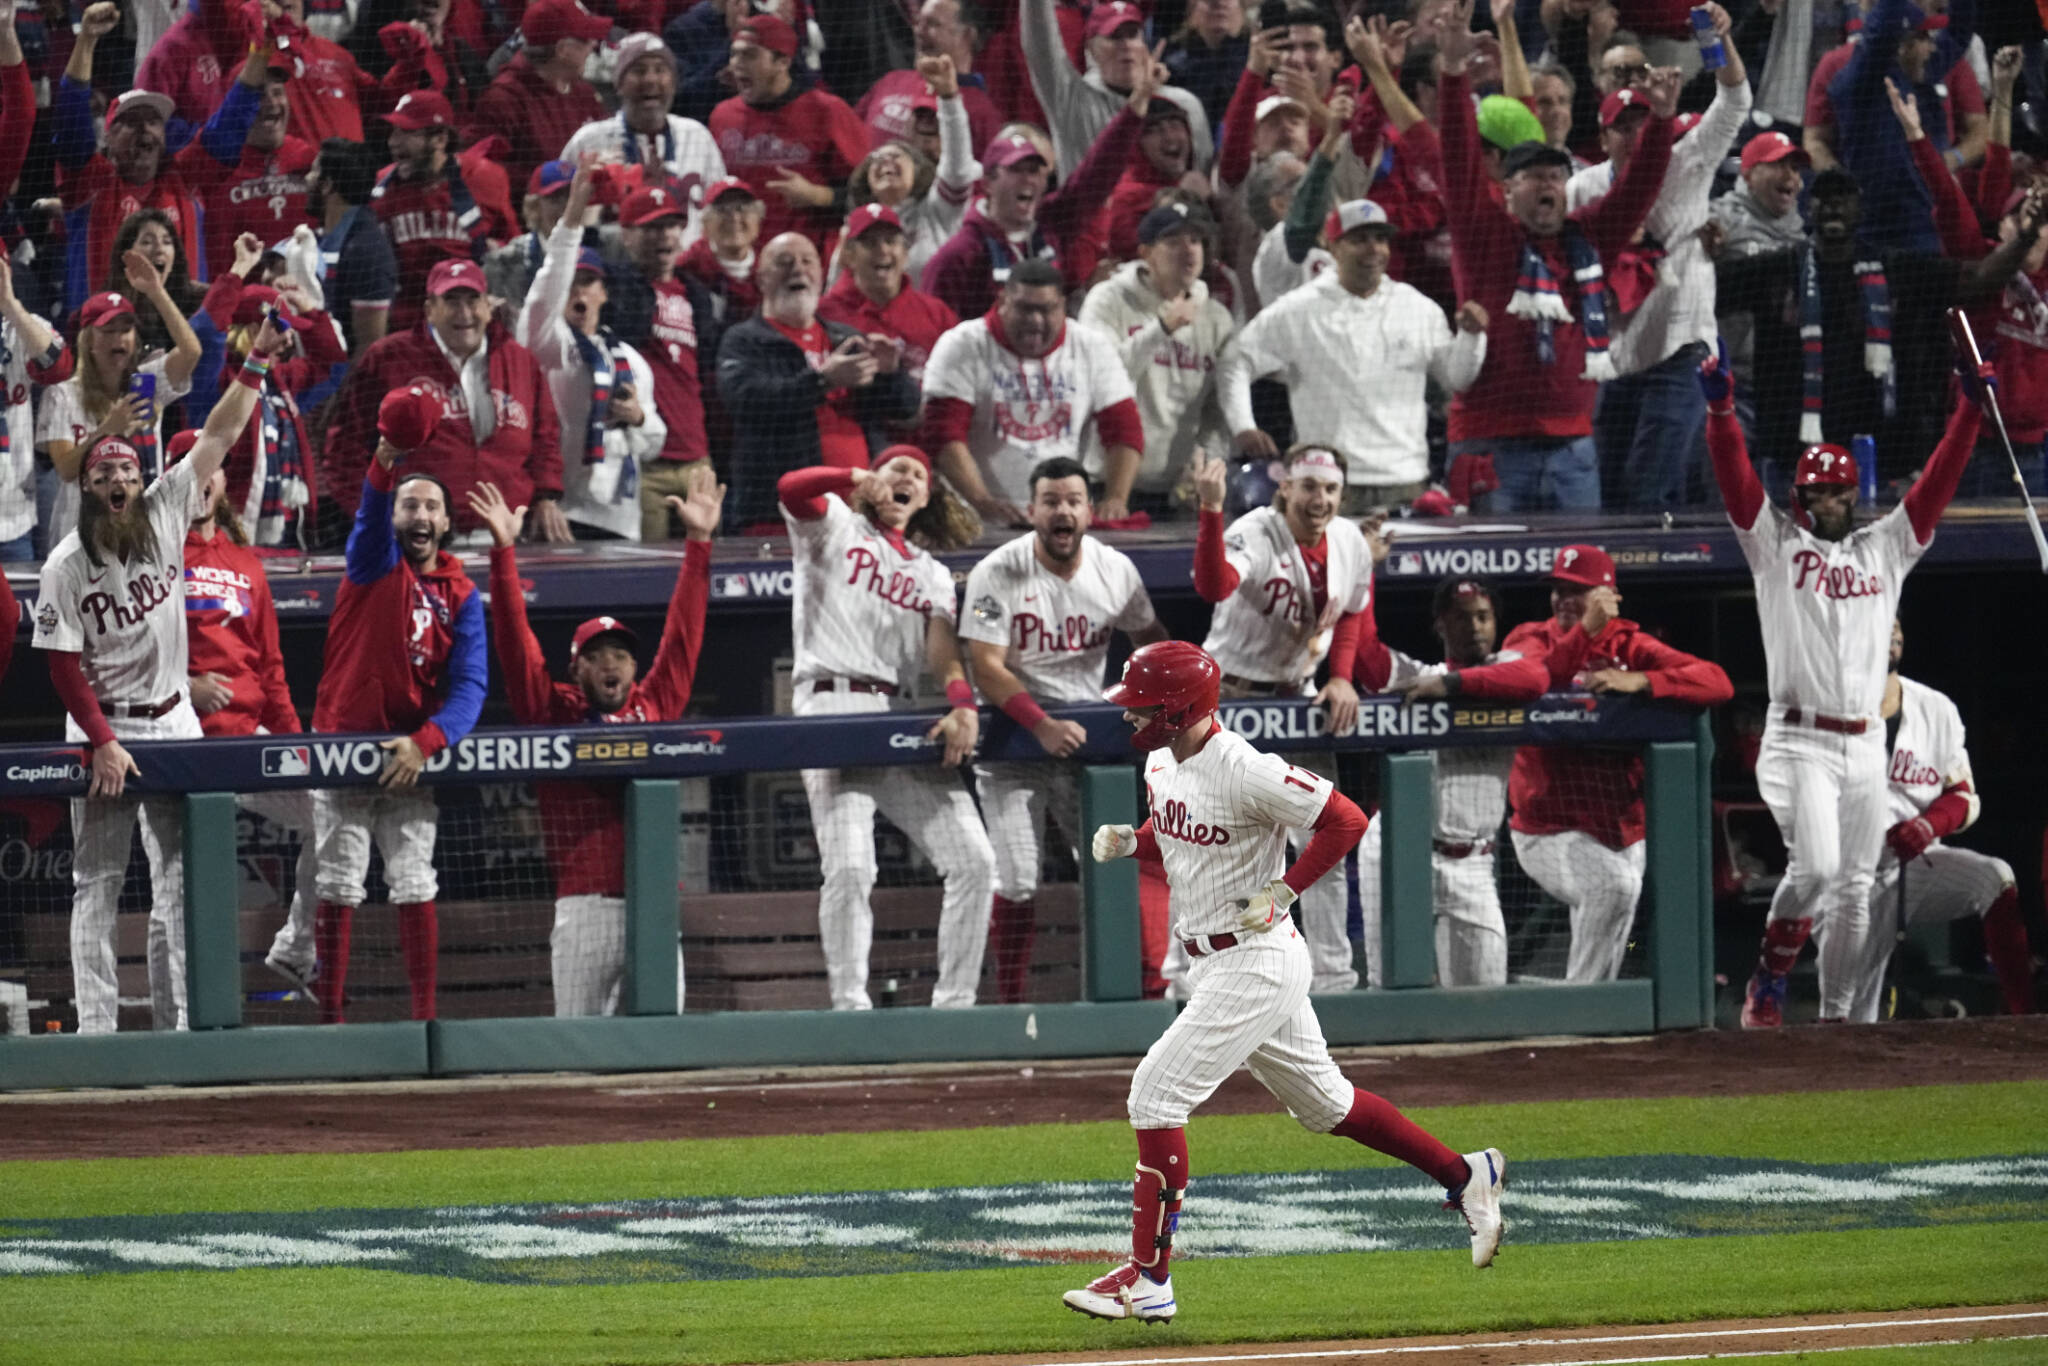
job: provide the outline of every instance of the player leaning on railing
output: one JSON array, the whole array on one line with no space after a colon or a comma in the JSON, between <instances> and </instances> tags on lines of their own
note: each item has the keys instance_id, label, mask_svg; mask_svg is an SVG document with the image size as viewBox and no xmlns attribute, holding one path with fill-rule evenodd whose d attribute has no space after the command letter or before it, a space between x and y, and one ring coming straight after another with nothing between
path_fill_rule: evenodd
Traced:
<instances>
[{"instance_id":1,"label":"player leaning on railing","mask_svg":"<svg viewBox=\"0 0 2048 1366\"><path fill-rule=\"evenodd\" d=\"M638 673L635 633L609 614L586 619L573 633L568 683L554 682L528 622L514 547L527 509L508 506L494 484L481 483L467 495L471 510L492 535L490 619L513 716L524 725L559 725L662 722L680 719L690 699L703 634L710 575L710 542L720 520L726 489L702 466L687 477L688 498L665 498L687 531L685 551L657 651L644 677ZM614 1014L619 1008L625 965L625 827L618 783L550 782L537 785L544 836L555 875L555 919L551 935L553 985L556 1016ZM683 1008L680 956L676 1010Z\"/></svg>"}]
</instances>

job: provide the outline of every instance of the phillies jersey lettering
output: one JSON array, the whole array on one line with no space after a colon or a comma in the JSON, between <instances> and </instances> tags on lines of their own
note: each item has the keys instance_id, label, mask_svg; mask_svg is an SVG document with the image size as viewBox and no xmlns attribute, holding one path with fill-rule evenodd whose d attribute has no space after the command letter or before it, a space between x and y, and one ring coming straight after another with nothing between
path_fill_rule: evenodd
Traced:
<instances>
[{"instance_id":1,"label":"phillies jersey lettering","mask_svg":"<svg viewBox=\"0 0 2048 1366\"><path fill-rule=\"evenodd\" d=\"M951 573L928 553L905 541L900 549L836 494L827 494L824 515L806 521L783 509L791 540L795 586L793 597L794 682L800 685L841 677L888 683L907 691L923 673L927 626L933 615L950 622L955 616L955 592Z\"/></svg>"},{"instance_id":2,"label":"phillies jersey lettering","mask_svg":"<svg viewBox=\"0 0 2048 1366\"><path fill-rule=\"evenodd\" d=\"M1201 846L1229 844L1230 835L1227 829L1190 819L1186 804L1176 801L1167 801L1162 808L1153 812L1153 826L1155 835Z\"/></svg>"},{"instance_id":3,"label":"phillies jersey lettering","mask_svg":"<svg viewBox=\"0 0 2048 1366\"><path fill-rule=\"evenodd\" d=\"M1121 551L1084 534L1080 539L1079 561L1069 578L1054 573L1038 561L1034 531L1014 538L982 558L968 576L960 633L962 639L1004 646L1004 665L1041 704L1099 701L1112 631L1134 633L1152 628L1157 617L1135 565Z\"/></svg>"},{"instance_id":4,"label":"phillies jersey lettering","mask_svg":"<svg viewBox=\"0 0 2048 1366\"><path fill-rule=\"evenodd\" d=\"M396 248L423 242L447 243L466 255L469 242L457 215L448 209L421 209L398 212L383 220Z\"/></svg>"},{"instance_id":5,"label":"phillies jersey lettering","mask_svg":"<svg viewBox=\"0 0 2048 1366\"><path fill-rule=\"evenodd\" d=\"M1227 526L1224 537L1225 559L1240 577L1237 590L1215 607L1204 648L1224 672L1263 682L1295 684L1312 676L1327 653L1336 618L1364 610L1371 600L1373 565L1369 547L1355 522L1335 518L1324 531L1325 552L1320 565L1303 554L1281 512L1269 507L1254 510Z\"/></svg>"},{"instance_id":6,"label":"phillies jersey lettering","mask_svg":"<svg viewBox=\"0 0 2048 1366\"><path fill-rule=\"evenodd\" d=\"M80 604L81 616L90 616L95 635L104 636L111 630L118 631L140 625L150 612L170 601L173 595L169 582L178 575L174 566L159 571L145 572L129 579L123 586L112 591L99 590L87 594Z\"/></svg>"},{"instance_id":7,"label":"phillies jersey lettering","mask_svg":"<svg viewBox=\"0 0 2048 1366\"><path fill-rule=\"evenodd\" d=\"M1105 623L1097 623L1084 616L1069 617L1060 622L1048 624L1034 613L1019 613L1015 622L1015 646L1021 652L1065 653L1106 648L1112 629Z\"/></svg>"},{"instance_id":8,"label":"phillies jersey lettering","mask_svg":"<svg viewBox=\"0 0 2048 1366\"><path fill-rule=\"evenodd\" d=\"M871 541L849 547L845 557L850 567L846 582L863 588L886 603L918 614L928 619L933 605L924 592L917 575L902 568L885 566L883 560L886 549L880 549Z\"/></svg>"},{"instance_id":9,"label":"phillies jersey lettering","mask_svg":"<svg viewBox=\"0 0 2048 1366\"><path fill-rule=\"evenodd\" d=\"M686 292L657 293L652 335L657 339L671 364L682 364L687 356L693 364L699 346L694 311Z\"/></svg>"},{"instance_id":10,"label":"phillies jersey lettering","mask_svg":"<svg viewBox=\"0 0 2048 1366\"><path fill-rule=\"evenodd\" d=\"M1802 589L1810 587L1822 596L1837 599L1880 596L1884 590L1881 580L1863 572L1852 565L1829 565L1824 556L1813 550L1802 550L1793 557L1794 587Z\"/></svg>"},{"instance_id":11,"label":"phillies jersey lettering","mask_svg":"<svg viewBox=\"0 0 2048 1366\"><path fill-rule=\"evenodd\" d=\"M1192 373L1207 374L1214 370L1214 358L1200 353L1176 337L1169 337L1166 347L1155 349L1151 362L1154 366ZM1146 324L1127 327L1127 336L1134 336L1145 329Z\"/></svg>"},{"instance_id":12,"label":"phillies jersey lettering","mask_svg":"<svg viewBox=\"0 0 2048 1366\"><path fill-rule=\"evenodd\" d=\"M1975 820L1978 803L1961 715L1951 699L1935 689L1903 677L1900 681L1900 710L1887 769L1886 822L1890 825L1915 818L1946 791L1957 790L1971 807L1964 827Z\"/></svg>"}]
</instances>

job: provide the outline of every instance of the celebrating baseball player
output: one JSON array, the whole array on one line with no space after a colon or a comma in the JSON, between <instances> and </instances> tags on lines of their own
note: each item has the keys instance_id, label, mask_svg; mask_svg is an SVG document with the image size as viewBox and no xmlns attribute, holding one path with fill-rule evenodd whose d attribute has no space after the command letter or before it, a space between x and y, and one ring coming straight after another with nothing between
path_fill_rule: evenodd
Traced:
<instances>
[{"instance_id":1,"label":"celebrating baseball player","mask_svg":"<svg viewBox=\"0 0 2048 1366\"><path fill-rule=\"evenodd\" d=\"M184 544L183 594L188 638L190 696L205 735L297 734L302 729L286 681L273 600L261 559L249 548L247 536L229 495L226 467L216 470L203 485ZM266 966L311 998L317 967L310 900L315 880L315 844L309 792L299 789L238 794L239 805L294 833L301 843L287 915L266 956ZM166 456L173 463L187 456L198 434L187 431L171 437Z\"/></svg>"},{"instance_id":2,"label":"celebrating baseball player","mask_svg":"<svg viewBox=\"0 0 2048 1366\"><path fill-rule=\"evenodd\" d=\"M1133 1190L1132 1260L1063 1298L1068 1307L1100 1318L1165 1321L1177 1311L1170 1275L1171 1249L1191 1171L1184 1128L1191 1113L1243 1064L1310 1132L1331 1132L1407 1162L1440 1183L1469 1226L1474 1266L1489 1266L1501 1241L1504 1157L1492 1147L1460 1157L1382 1098L1354 1087L1332 1061L1309 996L1314 968L1287 910L1309 886L1340 864L1366 827L1363 813L1324 777L1257 750L1216 721L1222 670L1207 653L1187 642L1165 641L1134 650L1120 681L1103 695L1125 708L1135 747L1144 753L1149 818L1140 826L1104 825L1092 837L1096 862L1131 856L1164 863L1177 935L1192 962L1189 1000L1134 1073L1127 1106L1139 1151ZM1294 863L1282 869L1291 830L1314 831Z\"/></svg>"},{"instance_id":3,"label":"celebrating baseball player","mask_svg":"<svg viewBox=\"0 0 2048 1366\"><path fill-rule=\"evenodd\" d=\"M1222 516L1227 463L1209 459L1195 473L1200 512L1193 576L1197 594L1216 606L1204 648L1222 668L1222 697L1297 697L1314 691L1315 701L1329 705L1329 732L1339 735L1352 727L1358 710L1352 674L1362 626L1368 621L1373 572L1385 545L1337 515L1344 494L1345 464L1341 455L1322 446L1297 446L1288 453L1287 477L1271 506L1254 509L1225 527ZM1340 871L1303 891L1301 919L1314 969L1313 992L1352 990L1358 983L1346 923L1349 896ZM1335 768L1329 755L1305 761L1326 775ZM1316 692L1313 677L1327 659L1329 681ZM1170 955L1167 976L1176 977L1183 968L1176 955ZM1308 841L1298 830L1292 838L1299 849Z\"/></svg>"},{"instance_id":4,"label":"celebrating baseball player","mask_svg":"<svg viewBox=\"0 0 2048 1366\"><path fill-rule=\"evenodd\" d=\"M378 417L379 438L347 545L345 578L335 600L313 721L315 732L372 732L394 736L380 743L388 753L376 788L316 789L313 796L318 859L316 928L322 1020L341 1021L353 915L364 899L372 841L383 856L385 880L397 912L414 1019L434 1018L438 946L435 799L416 782L428 759L460 741L477 722L487 685L484 609L458 559L444 549L453 530L447 489L434 475L397 473L398 456L430 439L442 406L436 392L416 383L385 395Z\"/></svg>"},{"instance_id":5,"label":"celebrating baseball player","mask_svg":"<svg viewBox=\"0 0 2048 1366\"><path fill-rule=\"evenodd\" d=\"M954 549L971 541L977 529L972 514L933 480L929 459L918 448L898 444L880 451L869 470L819 467L788 472L779 480L778 495L791 536L795 578L793 611L795 712L800 716L883 712L912 691L924 670L943 683L949 709L924 737L940 746L947 770L970 757L978 735L978 712L958 651L955 592L950 573L926 548ZM833 1009L866 1010L873 919L870 897L877 874L873 826L877 808L925 854L944 880L932 1006L957 1009L975 1003L994 883L994 854L972 800L955 773L923 767L804 769L802 773L823 870L818 916Z\"/></svg>"},{"instance_id":6,"label":"celebrating baseball player","mask_svg":"<svg viewBox=\"0 0 2048 1366\"><path fill-rule=\"evenodd\" d=\"M645 678L638 675L635 632L608 614L579 624L571 642L570 683L555 683L528 622L514 547L526 510L508 507L496 486L486 481L469 494L471 509L492 535L490 616L512 712L521 725L555 725L662 722L680 719L691 695L709 591L710 544L721 514L725 490L705 467L692 474L689 498L666 499L686 528L688 540L659 645ZM548 782L537 787L545 837L556 873L556 915L551 934L552 976L557 1017L617 1013L625 970L625 829L619 784ZM677 1011L684 1005L679 951Z\"/></svg>"},{"instance_id":7,"label":"celebrating baseball player","mask_svg":"<svg viewBox=\"0 0 2048 1366\"><path fill-rule=\"evenodd\" d=\"M176 796L124 797L126 779L141 773L122 741L200 737L203 728L189 698L187 628L182 589L186 535L197 490L210 484L251 413L282 331L268 321L257 332L249 359L213 410L187 458L143 489L141 452L127 438L103 436L88 444L81 461L79 522L42 565L33 643L47 654L52 682L67 710L67 740L91 746L89 793L71 802L74 845L71 945L79 1033L112 1033L117 1027L119 993L113 935L138 812L152 880L148 960L154 1020L158 1028L186 1028L182 813Z\"/></svg>"},{"instance_id":8,"label":"celebrating baseball player","mask_svg":"<svg viewBox=\"0 0 2048 1366\"><path fill-rule=\"evenodd\" d=\"M1723 355L1702 361L1699 380L1709 404L1707 436L1714 473L1754 581L1765 646L1769 703L1756 769L1759 790L1779 827L1788 852L1788 867L1773 897L1756 971L1747 985L1741 1021L1746 1029L1781 1025L1788 974L1819 918L1840 917L1818 952L1822 1019L1847 1019L1870 931L1869 902L1887 825L1884 732L1880 716L1887 671L1887 642L1905 577L1926 551L1973 448L1980 423L1976 371L1969 371L1944 436L1897 508L1872 522L1856 526L1857 467L1851 453L1834 444L1810 445L1800 454L1794 474L1790 514L1770 505L1751 465L1732 399L1732 377Z\"/></svg>"},{"instance_id":9,"label":"celebrating baseball player","mask_svg":"<svg viewBox=\"0 0 2048 1366\"><path fill-rule=\"evenodd\" d=\"M1904 647L1903 627L1895 620L1880 712L1888 752L1885 837L1869 905L1871 927L1863 960L1856 967L1847 1019L1857 1023L1879 1019L1886 966L1899 935L1910 925L1940 923L1972 915L1982 918L1985 946L2010 1014L2034 1013L2032 962L2012 868L2002 859L1942 844L1943 837L1970 828L1980 811L1959 710L1948 696L1897 672ZM1822 953L1834 927L1824 918L1814 929Z\"/></svg>"},{"instance_id":10,"label":"celebrating baseball player","mask_svg":"<svg viewBox=\"0 0 2048 1366\"><path fill-rule=\"evenodd\" d=\"M1506 929L1495 880L1495 842L1504 816L1512 752L1504 748L1451 748L1432 752L1436 805L1432 841L1434 933L1438 982L1443 986L1502 985L1508 978ZM1497 650L1497 596L1492 586L1478 579L1450 577L1437 584L1431 614L1446 658L1431 665L1387 647L1373 632L1359 651L1357 679L1368 694L1395 690L1416 701L1448 697L1523 702L1541 696L1549 679L1542 662L1511 649ZM1379 986L1383 979L1379 820L1361 842L1359 880L1370 985Z\"/></svg>"},{"instance_id":11,"label":"celebrating baseball player","mask_svg":"<svg viewBox=\"0 0 2048 1366\"><path fill-rule=\"evenodd\" d=\"M1123 630L1138 646L1166 638L1137 569L1124 553L1087 535L1093 510L1085 467L1075 459L1059 457L1041 462L1032 473L1027 513L1034 529L988 554L968 575L960 634L967 643L974 681L982 699L1030 732L1048 756L1065 760L1086 741L1080 723L1047 715L1042 704L1095 701L1100 695L1112 631ZM998 999L1008 1004L1026 1000L1035 930L1035 906L1046 817L1050 813L1073 847L1079 848L1077 765L992 761L976 764L977 793L996 856L990 943L995 958Z\"/></svg>"},{"instance_id":12,"label":"celebrating baseball player","mask_svg":"<svg viewBox=\"0 0 2048 1366\"><path fill-rule=\"evenodd\" d=\"M1515 752L1509 783L1511 836L1518 861L1538 886L1568 907L1571 932L1565 979L1575 982L1609 981L1619 975L1645 874L1645 824L1642 759L1637 751L1575 746L1524 746ZM1635 694L1702 707L1718 706L1732 698L1732 685L1722 667L1667 646L1618 613L1620 601L1612 558L1597 546L1579 543L1558 550L1551 572L1551 617L1515 627L1503 648L1546 663L1549 691L1577 688L1600 694Z\"/></svg>"}]
</instances>

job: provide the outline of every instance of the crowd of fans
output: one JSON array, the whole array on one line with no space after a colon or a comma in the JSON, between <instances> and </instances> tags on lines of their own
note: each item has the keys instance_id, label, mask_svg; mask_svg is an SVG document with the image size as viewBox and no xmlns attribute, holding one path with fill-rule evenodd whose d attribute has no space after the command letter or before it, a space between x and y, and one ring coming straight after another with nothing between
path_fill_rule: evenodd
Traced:
<instances>
[{"instance_id":1,"label":"crowd of fans","mask_svg":"<svg viewBox=\"0 0 2048 1366\"><path fill-rule=\"evenodd\" d=\"M388 391L423 382L444 406L434 441L410 462L444 481L459 532L483 540L466 491L491 482L541 541L681 536L669 500L707 463L732 489L722 531L778 530L777 478L804 466L861 467L890 444L913 443L988 526L1021 525L1029 471L1048 457L1078 458L1098 485L1102 524L1194 517L1196 477L1212 459L1262 467L1298 441L1330 449L1344 468L1343 511L1677 510L1709 500L1696 365L1725 336L1752 450L1785 463L1803 442L1873 436L1885 480L1908 478L1937 438L1946 400L1944 310L1966 306L1995 356L2012 436L2036 476L2048 423L2048 195L2038 178L2043 47L2032 15L1980 38L1977 0L1875 0L1862 15L1832 0L1491 0L1367 0L1342 8L1305 0L840 0L191 0L188 6L0 2L0 231L0 560L40 559L76 524L78 453L100 434L133 438L151 478L171 437L202 422L266 312L292 320L292 337L226 467L230 501L259 547L338 548L375 446L375 414Z\"/></svg>"}]
</instances>

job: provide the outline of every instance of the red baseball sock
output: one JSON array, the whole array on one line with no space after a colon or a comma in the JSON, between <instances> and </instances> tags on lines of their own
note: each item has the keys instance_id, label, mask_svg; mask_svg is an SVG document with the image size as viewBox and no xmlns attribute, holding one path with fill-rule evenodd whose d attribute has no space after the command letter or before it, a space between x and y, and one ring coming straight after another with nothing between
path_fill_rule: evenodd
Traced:
<instances>
[{"instance_id":1,"label":"red baseball sock","mask_svg":"<svg viewBox=\"0 0 2048 1366\"><path fill-rule=\"evenodd\" d=\"M1188 1153L1184 1128L1137 1129L1139 1156L1134 1182L1133 1261L1156 1283L1169 1278L1171 1247L1188 1178Z\"/></svg>"},{"instance_id":2,"label":"red baseball sock","mask_svg":"<svg viewBox=\"0 0 2048 1366\"><path fill-rule=\"evenodd\" d=\"M1344 1137L1406 1162L1452 1191L1459 1189L1469 1180L1470 1172L1466 1160L1409 1119L1387 1100L1361 1088L1355 1088L1354 1101L1347 1117L1331 1130L1332 1135Z\"/></svg>"},{"instance_id":3,"label":"red baseball sock","mask_svg":"<svg viewBox=\"0 0 2048 1366\"><path fill-rule=\"evenodd\" d=\"M1986 950L1998 979L2008 1012L2015 1015L2032 1014L2036 1009L2033 987L2033 964L2023 921L2018 910L2016 888L2006 887L1985 912L1982 921Z\"/></svg>"},{"instance_id":4,"label":"red baseball sock","mask_svg":"<svg viewBox=\"0 0 2048 1366\"><path fill-rule=\"evenodd\" d=\"M1812 918L1769 920L1766 927L1757 969L1760 974L1782 977L1790 972L1812 932Z\"/></svg>"},{"instance_id":5,"label":"red baseball sock","mask_svg":"<svg viewBox=\"0 0 2048 1366\"><path fill-rule=\"evenodd\" d=\"M438 927L436 904L430 900L420 903L399 905L399 934L411 989L412 1017L416 1020L435 1019L437 977Z\"/></svg>"},{"instance_id":6,"label":"red baseball sock","mask_svg":"<svg viewBox=\"0 0 2048 1366\"><path fill-rule=\"evenodd\" d=\"M315 933L319 970L315 985L322 1023L338 1023L343 1020L344 990L350 952L353 907L322 901L316 905Z\"/></svg>"},{"instance_id":7,"label":"red baseball sock","mask_svg":"<svg viewBox=\"0 0 2048 1366\"><path fill-rule=\"evenodd\" d=\"M1030 968L1035 941L1035 902L1029 898L1015 900L996 895L991 902L990 947L995 969L998 1002L1006 1004L1021 1003L1028 998Z\"/></svg>"}]
</instances>

